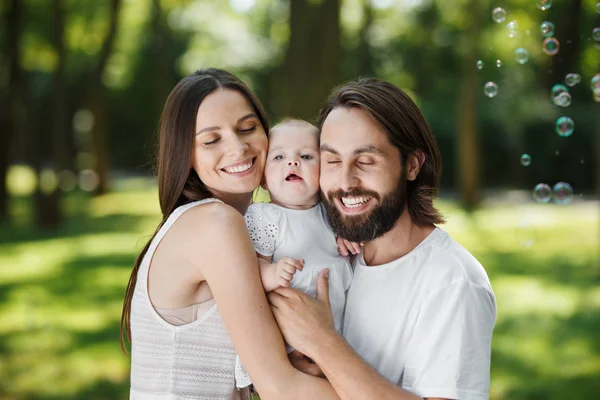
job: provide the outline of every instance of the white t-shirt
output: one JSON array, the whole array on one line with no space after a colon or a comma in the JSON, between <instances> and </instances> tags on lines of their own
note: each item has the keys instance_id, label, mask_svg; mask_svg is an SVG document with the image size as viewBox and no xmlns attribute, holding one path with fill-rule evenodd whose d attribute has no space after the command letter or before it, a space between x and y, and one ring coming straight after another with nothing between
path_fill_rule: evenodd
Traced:
<instances>
[{"instance_id":1,"label":"white t-shirt","mask_svg":"<svg viewBox=\"0 0 600 400\"><path fill-rule=\"evenodd\" d=\"M440 228L436 228L429 236L407 255L387 264L367 267L361 253L354 261L354 275L347 297L343 330L344 337L359 355L383 376L398 386L419 396L466 400L489 399L491 340L496 317L495 297L485 270L475 258Z\"/></svg>"}]
</instances>

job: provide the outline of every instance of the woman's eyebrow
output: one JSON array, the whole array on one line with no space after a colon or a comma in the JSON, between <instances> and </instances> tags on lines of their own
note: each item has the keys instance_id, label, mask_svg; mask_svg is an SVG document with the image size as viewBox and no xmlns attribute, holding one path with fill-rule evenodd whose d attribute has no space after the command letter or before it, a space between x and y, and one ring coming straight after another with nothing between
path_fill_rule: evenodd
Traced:
<instances>
[{"instance_id":1,"label":"woman's eyebrow","mask_svg":"<svg viewBox=\"0 0 600 400\"><path fill-rule=\"evenodd\" d=\"M247 119L252 118L258 118L254 113L250 113L238 119L237 123L239 124L240 123Z\"/></svg>"},{"instance_id":2,"label":"woman's eyebrow","mask_svg":"<svg viewBox=\"0 0 600 400\"><path fill-rule=\"evenodd\" d=\"M196 135L209 131L219 130L221 128L218 126L213 126L211 127L203 128L196 133ZM238 119L237 124L241 123L242 122L247 119L252 118L258 118L254 113L250 113Z\"/></svg>"}]
</instances>

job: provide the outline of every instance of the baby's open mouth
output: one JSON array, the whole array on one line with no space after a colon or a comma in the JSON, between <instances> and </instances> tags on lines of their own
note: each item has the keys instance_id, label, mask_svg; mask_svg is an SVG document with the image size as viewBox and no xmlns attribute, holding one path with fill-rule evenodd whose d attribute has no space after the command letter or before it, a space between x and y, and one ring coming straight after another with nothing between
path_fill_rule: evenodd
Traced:
<instances>
[{"instance_id":1,"label":"baby's open mouth","mask_svg":"<svg viewBox=\"0 0 600 400\"><path fill-rule=\"evenodd\" d=\"M293 173L292 173L288 175L285 180L288 181L299 181L304 180L301 177Z\"/></svg>"}]
</instances>

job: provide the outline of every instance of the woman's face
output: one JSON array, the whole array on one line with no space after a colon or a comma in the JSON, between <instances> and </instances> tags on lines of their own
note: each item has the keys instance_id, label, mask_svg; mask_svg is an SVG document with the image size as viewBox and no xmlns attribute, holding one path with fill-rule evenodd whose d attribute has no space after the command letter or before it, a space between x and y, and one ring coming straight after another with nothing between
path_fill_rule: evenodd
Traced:
<instances>
[{"instance_id":1,"label":"woman's face","mask_svg":"<svg viewBox=\"0 0 600 400\"><path fill-rule=\"evenodd\" d=\"M241 94L235 90L225 89L219 89L204 98L199 107L196 120L196 126L195 145L193 157L193 167L201 180L210 192L217 197L221 195L251 193L260 183L264 168L268 146L267 136L250 102Z\"/></svg>"}]
</instances>

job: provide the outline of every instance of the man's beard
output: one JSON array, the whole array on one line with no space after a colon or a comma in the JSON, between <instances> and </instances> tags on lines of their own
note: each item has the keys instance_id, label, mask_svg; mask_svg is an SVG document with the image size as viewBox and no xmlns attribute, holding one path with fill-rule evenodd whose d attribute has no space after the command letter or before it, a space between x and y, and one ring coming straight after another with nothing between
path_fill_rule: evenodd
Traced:
<instances>
[{"instance_id":1,"label":"man's beard","mask_svg":"<svg viewBox=\"0 0 600 400\"><path fill-rule=\"evenodd\" d=\"M325 207L329 222L333 230L338 237L354 242L369 242L383 235L392 229L394 225L403 213L406 202L406 179L404 171L403 171L395 189L391 192L384 195L382 200L380 195L376 192L365 190L357 189L346 192L340 189L326 194L321 192L322 201ZM364 196L372 197L379 203L372 211L356 215L343 215L335 203L340 197L357 197Z\"/></svg>"}]
</instances>

